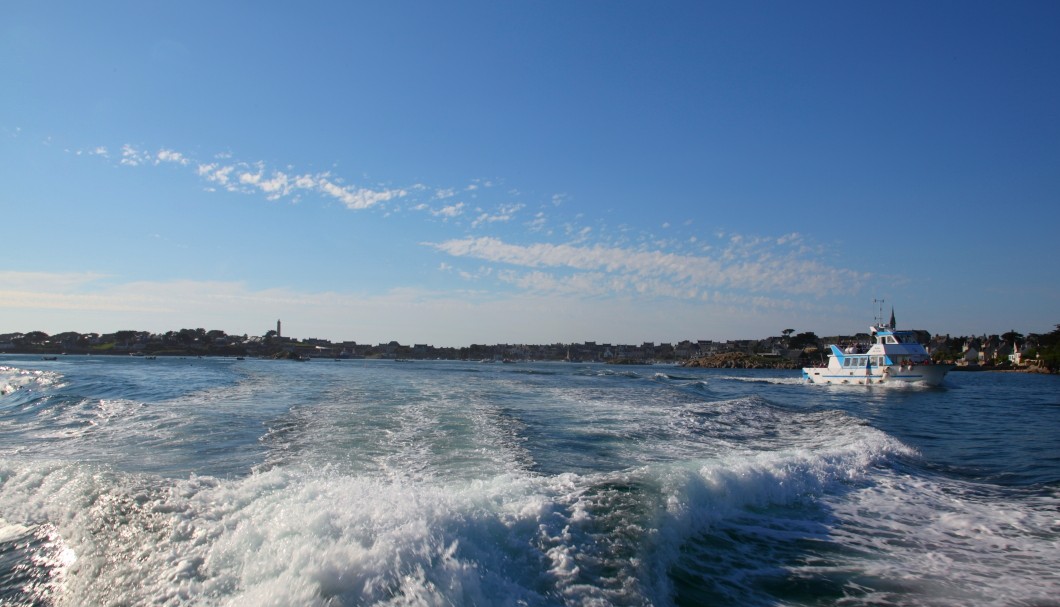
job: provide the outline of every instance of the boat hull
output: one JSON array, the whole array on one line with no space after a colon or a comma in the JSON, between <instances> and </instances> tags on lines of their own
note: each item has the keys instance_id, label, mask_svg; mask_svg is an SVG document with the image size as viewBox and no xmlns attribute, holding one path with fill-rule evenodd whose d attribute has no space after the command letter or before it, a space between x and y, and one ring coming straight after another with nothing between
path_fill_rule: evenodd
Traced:
<instances>
[{"instance_id":1,"label":"boat hull","mask_svg":"<svg viewBox=\"0 0 1060 607\"><path fill-rule=\"evenodd\" d=\"M895 365L851 369L843 368L836 369L824 367L803 368L803 376L807 383L841 385L861 385L910 384L915 383L932 386L940 385L946 374L952 367L948 365L932 364L911 366Z\"/></svg>"}]
</instances>

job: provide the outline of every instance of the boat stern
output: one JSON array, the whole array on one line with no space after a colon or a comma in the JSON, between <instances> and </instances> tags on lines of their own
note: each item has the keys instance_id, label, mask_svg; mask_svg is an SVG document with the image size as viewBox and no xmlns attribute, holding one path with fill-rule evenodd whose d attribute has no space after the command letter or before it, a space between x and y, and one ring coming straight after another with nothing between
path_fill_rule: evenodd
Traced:
<instances>
[{"instance_id":1,"label":"boat stern","mask_svg":"<svg viewBox=\"0 0 1060 607\"><path fill-rule=\"evenodd\" d=\"M817 367L815 368L802 368L802 378L805 383L813 383L817 384L824 383L828 383L824 378L825 373L828 369Z\"/></svg>"}]
</instances>

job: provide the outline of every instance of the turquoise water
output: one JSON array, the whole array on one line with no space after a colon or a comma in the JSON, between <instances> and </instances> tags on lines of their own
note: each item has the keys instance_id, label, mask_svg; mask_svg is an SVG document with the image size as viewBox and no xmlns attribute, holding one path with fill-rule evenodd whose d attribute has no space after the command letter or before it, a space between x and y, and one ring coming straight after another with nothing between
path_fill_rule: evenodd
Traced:
<instances>
[{"instance_id":1,"label":"turquoise water","mask_svg":"<svg viewBox=\"0 0 1060 607\"><path fill-rule=\"evenodd\" d=\"M65 356L53 362L25 356L0 356L0 603L20 605L1055 605L1060 594L1060 387L1058 378L1017 374L950 374L940 389L803 386L798 371L731 371L552 363L492 364L450 362L286 361Z\"/></svg>"}]
</instances>

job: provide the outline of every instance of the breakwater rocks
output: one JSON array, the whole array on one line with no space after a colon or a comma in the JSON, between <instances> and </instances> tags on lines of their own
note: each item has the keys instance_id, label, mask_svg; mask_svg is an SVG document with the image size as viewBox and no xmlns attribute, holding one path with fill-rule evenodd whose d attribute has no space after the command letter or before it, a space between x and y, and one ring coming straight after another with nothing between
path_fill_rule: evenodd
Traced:
<instances>
[{"instance_id":1,"label":"breakwater rocks","mask_svg":"<svg viewBox=\"0 0 1060 607\"><path fill-rule=\"evenodd\" d=\"M768 357L735 352L724 353L709 355L687 360L680 365L684 367L755 369L800 369L801 365L788 359L771 356Z\"/></svg>"}]
</instances>

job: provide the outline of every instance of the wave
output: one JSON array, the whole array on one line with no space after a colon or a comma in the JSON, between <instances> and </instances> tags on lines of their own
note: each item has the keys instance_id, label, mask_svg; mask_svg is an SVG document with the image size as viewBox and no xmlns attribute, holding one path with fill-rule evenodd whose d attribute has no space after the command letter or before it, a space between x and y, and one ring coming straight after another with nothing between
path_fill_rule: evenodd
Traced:
<instances>
[{"instance_id":1,"label":"wave","mask_svg":"<svg viewBox=\"0 0 1060 607\"><path fill-rule=\"evenodd\" d=\"M895 464L916 453L874 428L851 426L813 445L656 464L609 473L540 475L505 474L478 480L411 479L350 474L334 467L278 466L239 479L193 476L181 480L118 472L83 464L48 462L0 462L0 547L28 546L0 565L0 598L17 603L14 580L32 579L44 584L60 604L350 604L665 605L695 602L762 604L797 602L799 579L816 579L853 603L903 603L938 595L937 605L976 601L958 583L969 583L985 596L1005 596L1014 602L1042 595L1031 582L1052 579L1058 559L1052 522L1060 497L1053 491L1035 500L976 495L974 486L957 487L903 474ZM909 579L905 587L887 594L885 580ZM1012 557L1019 559L1021 573L1011 582Z\"/></svg>"},{"instance_id":2,"label":"wave","mask_svg":"<svg viewBox=\"0 0 1060 607\"><path fill-rule=\"evenodd\" d=\"M749 383L758 383L780 385L801 385L806 383L802 377L766 377L744 376L718 376L717 379L721 380L742 382Z\"/></svg>"},{"instance_id":3,"label":"wave","mask_svg":"<svg viewBox=\"0 0 1060 607\"><path fill-rule=\"evenodd\" d=\"M70 559L34 564L47 579L63 576L61 603L76 604L211 602L243 604L516 604L537 605L603 603L616 605L669 604L673 589L667 575L688 540L749 507L797 501L867 477L872 466L902 448L880 436L870 438L822 451L797 450L656 465L609 473L553 475L509 474L473 481L408 480L341 473L334 469L297 466L277 467L235 480L196 476L181 480L115 472L78 463L0 463L0 514L12 525L52 525Z\"/></svg>"},{"instance_id":4,"label":"wave","mask_svg":"<svg viewBox=\"0 0 1060 607\"><path fill-rule=\"evenodd\" d=\"M0 478L0 604L427 604L572 605L801 604L808 601L856 604L969 604L990 596L1005 604L1044 603L1060 569L1055 523L1060 487L1035 487L1040 495L954 482L897 439L847 412L817 405L800 390L739 386L711 373L632 375L593 367L593 375L548 379L513 373L466 374L450 385L429 373L364 372L302 366L280 375L270 368L241 365L238 371L175 387L164 400L142 401L144 377L127 373L134 397L105 397L108 377L70 372L81 385L54 390L41 383L4 371L29 387L2 396ZM753 395L717 400L705 397L708 379L716 391Z\"/></svg>"},{"instance_id":5,"label":"wave","mask_svg":"<svg viewBox=\"0 0 1060 607\"><path fill-rule=\"evenodd\" d=\"M663 373L655 373L652 379L665 385L675 387L681 390L690 391L694 393L709 393L709 384L706 378L701 376L697 377L693 376L685 376Z\"/></svg>"},{"instance_id":6,"label":"wave","mask_svg":"<svg viewBox=\"0 0 1060 607\"><path fill-rule=\"evenodd\" d=\"M577 376L596 377L611 377L635 379L643 379L644 375L633 370L599 365L593 365L591 366L580 366L573 374Z\"/></svg>"},{"instance_id":7,"label":"wave","mask_svg":"<svg viewBox=\"0 0 1060 607\"><path fill-rule=\"evenodd\" d=\"M862 587L858 593L864 604L885 605L910 604L909 596L919 597L915 602L956 607L971 604L1056 605L1056 591L1060 586L1060 553L1056 549L1057 538L1056 513L1060 506L1060 487L1015 490L991 485L906 474L894 469L876 476L873 483L855 489L839 499L832 495L823 497L832 518L828 531L829 540L841 548L813 567L806 563L792 566L792 576L825 574L848 579L847 588ZM856 568L856 576L838 575Z\"/></svg>"},{"instance_id":8,"label":"wave","mask_svg":"<svg viewBox=\"0 0 1060 607\"><path fill-rule=\"evenodd\" d=\"M20 391L33 391L50 390L62 387L64 376L56 371L36 370L26 370L14 367L0 366L0 397L6 397Z\"/></svg>"},{"instance_id":9,"label":"wave","mask_svg":"<svg viewBox=\"0 0 1060 607\"><path fill-rule=\"evenodd\" d=\"M52 598L60 594L64 580L66 568L74 561L74 555L62 539L55 526L51 524L34 524L30 525L10 524L0 518L0 603L7 605L50 605Z\"/></svg>"},{"instance_id":10,"label":"wave","mask_svg":"<svg viewBox=\"0 0 1060 607\"><path fill-rule=\"evenodd\" d=\"M279 407L289 407L287 395L275 393L261 378L228 364L237 372L218 371L217 365L189 364L173 360L146 368L126 360L113 360L106 373L75 373L70 377L51 371L31 371L10 367L0 367L0 383L15 388L0 396L0 456L20 454L40 458L55 458L107 463L121 468L182 476L193 470L213 474L247 474L265 450L259 442L264 425L255 421L272 418Z\"/></svg>"},{"instance_id":11,"label":"wave","mask_svg":"<svg viewBox=\"0 0 1060 607\"><path fill-rule=\"evenodd\" d=\"M656 372L653 377L659 380L670 380L693 381L698 381L702 380L702 376L687 376L668 373Z\"/></svg>"}]
</instances>

